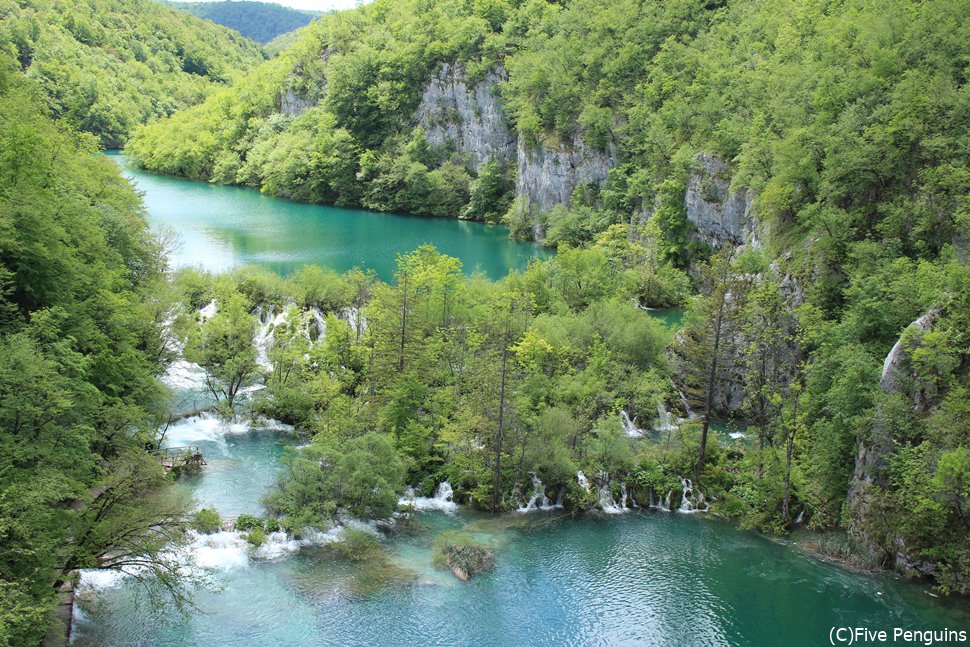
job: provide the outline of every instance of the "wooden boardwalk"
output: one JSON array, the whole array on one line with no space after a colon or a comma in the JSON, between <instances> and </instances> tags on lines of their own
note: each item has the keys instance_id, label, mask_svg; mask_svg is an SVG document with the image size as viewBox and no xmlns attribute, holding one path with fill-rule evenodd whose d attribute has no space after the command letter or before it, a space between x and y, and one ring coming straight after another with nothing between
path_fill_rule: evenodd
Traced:
<instances>
[{"instance_id":1,"label":"wooden boardwalk","mask_svg":"<svg viewBox=\"0 0 970 647\"><path fill-rule=\"evenodd\" d=\"M170 472L171 470L188 466L203 466L207 464L199 447L195 446L185 446L160 449L152 451L152 454L157 457L166 473Z\"/></svg>"}]
</instances>

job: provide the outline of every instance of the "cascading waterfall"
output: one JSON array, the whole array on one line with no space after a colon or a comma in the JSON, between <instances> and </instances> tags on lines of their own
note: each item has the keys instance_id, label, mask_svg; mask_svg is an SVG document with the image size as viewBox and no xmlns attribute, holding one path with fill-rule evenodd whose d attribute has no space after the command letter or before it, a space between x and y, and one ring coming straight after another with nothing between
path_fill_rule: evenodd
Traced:
<instances>
[{"instance_id":1,"label":"cascading waterfall","mask_svg":"<svg viewBox=\"0 0 970 647\"><path fill-rule=\"evenodd\" d=\"M668 433L676 430L678 426L671 413L665 408L663 401L658 401L657 406L657 421L654 427L655 430L662 433Z\"/></svg>"},{"instance_id":2,"label":"cascading waterfall","mask_svg":"<svg viewBox=\"0 0 970 647\"><path fill-rule=\"evenodd\" d=\"M683 392L678 389L677 391L680 399L688 418L691 419L696 417L696 414L690 408L688 400L686 396Z\"/></svg>"},{"instance_id":3,"label":"cascading waterfall","mask_svg":"<svg viewBox=\"0 0 970 647\"><path fill-rule=\"evenodd\" d=\"M324 315L315 307L309 311L311 318L307 326L305 334L312 344L322 344L326 336L326 321Z\"/></svg>"},{"instance_id":4,"label":"cascading waterfall","mask_svg":"<svg viewBox=\"0 0 970 647\"><path fill-rule=\"evenodd\" d=\"M600 507L605 514L621 514L628 511L626 504L626 488L625 483L621 483L621 501L618 503L614 498L610 487L611 481L608 474L601 473L597 479L602 485L598 488L599 503Z\"/></svg>"},{"instance_id":5,"label":"cascading waterfall","mask_svg":"<svg viewBox=\"0 0 970 647\"><path fill-rule=\"evenodd\" d=\"M624 512L624 509L618 505L613 497L608 483L607 483L600 487L598 492L599 496L599 503L603 512L609 514L620 514Z\"/></svg>"},{"instance_id":6,"label":"cascading waterfall","mask_svg":"<svg viewBox=\"0 0 970 647\"><path fill-rule=\"evenodd\" d=\"M356 334L359 326L361 334L367 329L367 323L366 321L358 309L354 307L350 307L344 311L344 319L348 322L355 334Z\"/></svg>"},{"instance_id":7,"label":"cascading waterfall","mask_svg":"<svg viewBox=\"0 0 970 647\"><path fill-rule=\"evenodd\" d=\"M560 500L555 504L551 503L545 492L545 488L543 483L533 472L531 479L533 488L529 499L525 506L518 507L517 511L521 513L527 513L536 510L551 510L563 507Z\"/></svg>"},{"instance_id":8,"label":"cascading waterfall","mask_svg":"<svg viewBox=\"0 0 970 647\"><path fill-rule=\"evenodd\" d=\"M436 488L432 497L425 497L415 496L415 492L413 487L409 486L405 489L404 495L399 501L400 505L423 511L436 510L454 514L458 509L458 504L453 501L453 489L449 481L442 481Z\"/></svg>"},{"instance_id":9,"label":"cascading waterfall","mask_svg":"<svg viewBox=\"0 0 970 647\"><path fill-rule=\"evenodd\" d=\"M682 497L678 512L683 513L708 512L708 505L702 492L696 488L690 479L681 478L682 488Z\"/></svg>"},{"instance_id":10,"label":"cascading waterfall","mask_svg":"<svg viewBox=\"0 0 970 647\"><path fill-rule=\"evenodd\" d=\"M671 512L671 507L672 491L668 491L666 497L661 499L654 499L654 493L651 489L649 499L648 508L665 512Z\"/></svg>"},{"instance_id":11,"label":"cascading waterfall","mask_svg":"<svg viewBox=\"0 0 970 647\"><path fill-rule=\"evenodd\" d=\"M288 318L285 309L275 314L275 307L271 305L265 311L261 305L257 309L256 314L259 324L253 342L255 348L257 352L257 364L263 369L268 371L272 370L272 363L268 355L272 344L276 328L286 323Z\"/></svg>"},{"instance_id":12,"label":"cascading waterfall","mask_svg":"<svg viewBox=\"0 0 970 647\"><path fill-rule=\"evenodd\" d=\"M644 431L636 426L636 418L631 420L627 411L625 409L621 411L621 419L627 436L633 438L640 438L644 436Z\"/></svg>"},{"instance_id":13,"label":"cascading waterfall","mask_svg":"<svg viewBox=\"0 0 970 647\"><path fill-rule=\"evenodd\" d=\"M582 470L579 470L576 475L578 484L588 493L591 493L590 483L588 479Z\"/></svg>"}]
</instances>

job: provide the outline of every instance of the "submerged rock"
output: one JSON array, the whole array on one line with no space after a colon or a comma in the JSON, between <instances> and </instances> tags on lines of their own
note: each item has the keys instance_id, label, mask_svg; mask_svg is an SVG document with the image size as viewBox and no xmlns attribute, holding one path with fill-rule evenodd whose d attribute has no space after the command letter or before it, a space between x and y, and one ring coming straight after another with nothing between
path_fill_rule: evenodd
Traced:
<instances>
[{"instance_id":1,"label":"submerged rock","mask_svg":"<svg viewBox=\"0 0 970 647\"><path fill-rule=\"evenodd\" d=\"M445 566L451 570L456 577L462 581L467 581L478 574L492 568L495 560L494 553L490 547L474 539L467 533L456 531L445 531L434 540L434 562L440 566Z\"/></svg>"}]
</instances>

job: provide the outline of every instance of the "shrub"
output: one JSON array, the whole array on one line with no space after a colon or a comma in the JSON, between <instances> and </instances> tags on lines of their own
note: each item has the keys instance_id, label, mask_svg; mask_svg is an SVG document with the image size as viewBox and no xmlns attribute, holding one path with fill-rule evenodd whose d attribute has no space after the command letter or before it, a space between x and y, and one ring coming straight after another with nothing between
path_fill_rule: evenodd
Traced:
<instances>
[{"instance_id":1,"label":"shrub","mask_svg":"<svg viewBox=\"0 0 970 647\"><path fill-rule=\"evenodd\" d=\"M222 527L222 522L219 513L213 508L204 508L194 513L191 523L191 528L199 532L206 534L211 534L220 531Z\"/></svg>"}]
</instances>

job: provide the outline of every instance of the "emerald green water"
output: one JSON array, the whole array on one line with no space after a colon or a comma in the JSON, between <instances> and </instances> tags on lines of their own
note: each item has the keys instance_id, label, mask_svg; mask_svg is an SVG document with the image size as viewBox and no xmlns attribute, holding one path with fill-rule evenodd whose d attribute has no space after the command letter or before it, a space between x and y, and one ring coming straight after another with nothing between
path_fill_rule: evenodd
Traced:
<instances>
[{"instance_id":1,"label":"emerald green water","mask_svg":"<svg viewBox=\"0 0 970 647\"><path fill-rule=\"evenodd\" d=\"M317 264L342 272L356 267L373 269L383 280L391 280L398 254L409 252L426 243L434 244L441 252L459 258L468 274L479 269L492 279L504 276L510 268L524 268L532 256L547 257L552 253L537 245L510 240L507 228L451 219L426 218L305 204L267 196L254 189L216 185L149 173L135 169L118 152L108 152L110 157L122 165L124 172L143 194L151 226L171 228L179 234L181 245L170 255L174 267L199 266L216 272L243 265L260 265L285 275L307 264Z\"/></svg>"}]
</instances>

